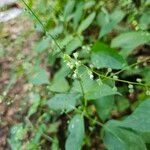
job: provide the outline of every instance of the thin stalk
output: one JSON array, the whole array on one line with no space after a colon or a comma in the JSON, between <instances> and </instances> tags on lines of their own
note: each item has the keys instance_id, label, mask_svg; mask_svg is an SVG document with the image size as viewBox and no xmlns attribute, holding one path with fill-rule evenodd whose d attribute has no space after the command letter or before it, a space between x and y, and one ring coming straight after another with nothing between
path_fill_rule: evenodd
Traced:
<instances>
[{"instance_id":1,"label":"thin stalk","mask_svg":"<svg viewBox=\"0 0 150 150\"><path fill-rule=\"evenodd\" d=\"M125 67L117 72L113 74L116 75L122 73L122 72L131 67L133 67L137 65L147 61L150 60L150 57L147 58L141 61L137 62Z\"/></svg>"},{"instance_id":2,"label":"thin stalk","mask_svg":"<svg viewBox=\"0 0 150 150\"><path fill-rule=\"evenodd\" d=\"M30 7L24 0L21 0L31 13L36 19L39 23L43 29L45 35L49 35L52 39L61 52L63 52L60 46L56 40L47 30L45 26L39 18L35 13Z\"/></svg>"}]
</instances>

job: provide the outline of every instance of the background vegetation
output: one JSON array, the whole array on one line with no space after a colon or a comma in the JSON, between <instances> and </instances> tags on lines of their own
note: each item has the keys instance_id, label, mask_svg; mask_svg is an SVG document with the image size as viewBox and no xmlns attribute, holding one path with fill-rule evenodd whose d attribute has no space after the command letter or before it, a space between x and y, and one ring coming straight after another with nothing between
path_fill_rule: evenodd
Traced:
<instances>
[{"instance_id":1,"label":"background vegetation","mask_svg":"<svg viewBox=\"0 0 150 150\"><path fill-rule=\"evenodd\" d=\"M32 23L26 24L26 20L22 22L24 32L17 37L13 43L3 35L1 41L13 49L15 59L11 66L11 75L9 82L1 95L1 100L8 105L13 105L14 96L10 97L9 91L19 78L27 84L19 105L19 121L14 125L10 125L7 143L11 149L15 150L22 149L33 150L48 149L57 150L61 149L72 150L86 149L101 150L105 149L112 150L141 150L150 149L150 76L150 35L149 31L150 23L150 0L56 0L27 0L29 1L21 0L19 5L24 8L24 12L21 17L24 18L29 18ZM0 58L7 56L7 51L1 50ZM27 50L22 52L22 48ZM27 44L30 40L30 46ZM2 120L1 124L5 124Z\"/></svg>"}]
</instances>

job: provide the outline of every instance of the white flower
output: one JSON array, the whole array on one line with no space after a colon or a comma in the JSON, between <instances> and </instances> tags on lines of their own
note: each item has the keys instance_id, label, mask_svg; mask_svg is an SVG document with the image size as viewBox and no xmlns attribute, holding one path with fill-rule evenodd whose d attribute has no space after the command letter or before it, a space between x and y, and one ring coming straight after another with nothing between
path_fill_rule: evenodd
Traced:
<instances>
[{"instance_id":1,"label":"white flower","mask_svg":"<svg viewBox=\"0 0 150 150\"><path fill-rule=\"evenodd\" d=\"M119 79L118 78L118 76L114 75L113 78L115 80Z\"/></svg>"},{"instance_id":2,"label":"white flower","mask_svg":"<svg viewBox=\"0 0 150 150\"><path fill-rule=\"evenodd\" d=\"M77 53L79 52L74 52L76 53L73 53L74 58L77 59L79 54Z\"/></svg>"},{"instance_id":3,"label":"white flower","mask_svg":"<svg viewBox=\"0 0 150 150\"><path fill-rule=\"evenodd\" d=\"M92 81L94 77L93 74L90 74L90 78Z\"/></svg>"},{"instance_id":4,"label":"white flower","mask_svg":"<svg viewBox=\"0 0 150 150\"><path fill-rule=\"evenodd\" d=\"M94 68L94 67L91 63L89 66L90 68Z\"/></svg>"},{"instance_id":5,"label":"white flower","mask_svg":"<svg viewBox=\"0 0 150 150\"><path fill-rule=\"evenodd\" d=\"M67 66L71 69L73 69L74 65L70 62L67 62Z\"/></svg>"},{"instance_id":6,"label":"white flower","mask_svg":"<svg viewBox=\"0 0 150 150\"><path fill-rule=\"evenodd\" d=\"M128 87L129 89L133 89L133 85L131 84L129 84Z\"/></svg>"},{"instance_id":7,"label":"white flower","mask_svg":"<svg viewBox=\"0 0 150 150\"><path fill-rule=\"evenodd\" d=\"M150 96L150 91L148 89L146 92L147 97L148 96Z\"/></svg>"},{"instance_id":8,"label":"white flower","mask_svg":"<svg viewBox=\"0 0 150 150\"><path fill-rule=\"evenodd\" d=\"M139 78L137 78L136 81L140 83L143 81Z\"/></svg>"},{"instance_id":9,"label":"white flower","mask_svg":"<svg viewBox=\"0 0 150 150\"><path fill-rule=\"evenodd\" d=\"M110 68L108 68L108 72L112 72L112 69Z\"/></svg>"},{"instance_id":10,"label":"white flower","mask_svg":"<svg viewBox=\"0 0 150 150\"><path fill-rule=\"evenodd\" d=\"M74 80L75 79L77 78L77 74L75 72L73 75Z\"/></svg>"},{"instance_id":11,"label":"white flower","mask_svg":"<svg viewBox=\"0 0 150 150\"><path fill-rule=\"evenodd\" d=\"M92 71L90 70L88 70L88 75L89 73L90 79L94 80L93 79L94 77Z\"/></svg>"}]
</instances>

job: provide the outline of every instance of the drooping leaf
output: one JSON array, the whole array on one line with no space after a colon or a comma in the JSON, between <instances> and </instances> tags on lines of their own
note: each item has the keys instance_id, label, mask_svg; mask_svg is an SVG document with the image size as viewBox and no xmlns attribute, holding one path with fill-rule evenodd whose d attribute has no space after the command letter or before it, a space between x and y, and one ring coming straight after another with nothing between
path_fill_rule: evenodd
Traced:
<instances>
[{"instance_id":1,"label":"drooping leaf","mask_svg":"<svg viewBox=\"0 0 150 150\"><path fill-rule=\"evenodd\" d=\"M66 141L65 148L67 150L79 150L81 149L84 136L84 120L83 116L82 116L78 114L74 116L71 120L69 124L68 130L69 134Z\"/></svg>"},{"instance_id":2,"label":"drooping leaf","mask_svg":"<svg viewBox=\"0 0 150 150\"><path fill-rule=\"evenodd\" d=\"M55 111L66 111L68 112L74 109L78 99L79 99L80 95L79 97L79 94L73 93L71 94L57 94L53 97L47 101L47 106L48 104L49 108Z\"/></svg>"},{"instance_id":3,"label":"drooping leaf","mask_svg":"<svg viewBox=\"0 0 150 150\"><path fill-rule=\"evenodd\" d=\"M114 97L112 96L105 96L107 97L103 97L99 99L93 101L94 105L95 105L96 109L97 112L99 117L104 121L110 117L110 115L111 111L114 106Z\"/></svg>"},{"instance_id":4,"label":"drooping leaf","mask_svg":"<svg viewBox=\"0 0 150 150\"><path fill-rule=\"evenodd\" d=\"M150 33L143 31L133 31L131 32L123 33L119 35L112 40L111 45L113 47L118 47L122 48L122 52L121 53L126 56L127 55L131 53L135 48L143 44L149 43L150 41Z\"/></svg>"},{"instance_id":5,"label":"drooping leaf","mask_svg":"<svg viewBox=\"0 0 150 150\"><path fill-rule=\"evenodd\" d=\"M95 12L94 12L90 14L86 19L82 21L78 29L79 34L80 33L84 31L86 29L87 29L94 19L96 14Z\"/></svg>"},{"instance_id":6,"label":"drooping leaf","mask_svg":"<svg viewBox=\"0 0 150 150\"><path fill-rule=\"evenodd\" d=\"M97 42L93 45L92 50L91 60L94 66L99 69L102 68L106 68L119 69L123 68L126 64L126 62L122 57L122 56L118 54L118 52L111 48L107 45L101 42Z\"/></svg>"},{"instance_id":7,"label":"drooping leaf","mask_svg":"<svg viewBox=\"0 0 150 150\"><path fill-rule=\"evenodd\" d=\"M104 143L105 145L108 150L146 150L146 146L145 146L144 142L141 137L132 131L128 130L124 128L120 128L119 125L119 124L121 124L116 121L110 121L106 124L105 124L103 128L104 128L104 139L103 137Z\"/></svg>"}]
</instances>

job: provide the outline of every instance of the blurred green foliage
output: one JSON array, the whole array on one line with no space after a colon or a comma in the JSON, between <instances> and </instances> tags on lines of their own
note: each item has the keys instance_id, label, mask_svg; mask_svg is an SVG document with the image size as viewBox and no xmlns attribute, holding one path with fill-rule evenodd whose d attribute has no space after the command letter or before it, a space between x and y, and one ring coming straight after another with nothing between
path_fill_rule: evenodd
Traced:
<instances>
[{"instance_id":1,"label":"blurred green foliage","mask_svg":"<svg viewBox=\"0 0 150 150\"><path fill-rule=\"evenodd\" d=\"M149 34L150 20L150 1L140 0L54 0L29 0L24 2L25 13L29 15L35 26L34 30L40 34L39 40L34 43L32 50L34 54L23 68L29 83L32 84L31 97L32 103L29 109L28 114L25 118L24 123L12 127L8 141L12 149L23 149L24 146L26 150L50 149L54 150L63 149L69 150L90 149L129 150L143 150L147 149L150 142L150 121L149 117L150 99L150 81L149 76L150 72L149 61L150 59L149 52L150 32ZM146 55L142 53L136 55L140 46L142 47L147 46ZM132 102L132 96L136 96Z\"/></svg>"}]
</instances>

